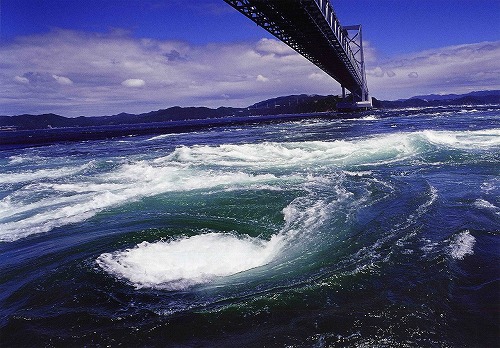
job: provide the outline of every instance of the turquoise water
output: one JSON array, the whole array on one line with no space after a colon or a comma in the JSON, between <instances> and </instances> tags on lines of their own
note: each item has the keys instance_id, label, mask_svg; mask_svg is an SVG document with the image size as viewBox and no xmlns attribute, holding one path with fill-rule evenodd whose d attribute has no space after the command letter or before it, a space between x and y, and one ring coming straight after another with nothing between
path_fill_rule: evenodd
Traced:
<instances>
[{"instance_id":1,"label":"turquoise water","mask_svg":"<svg viewBox=\"0 0 500 348\"><path fill-rule=\"evenodd\" d=\"M499 322L500 106L430 108L367 112L351 119L319 118L203 128L193 132L117 137L112 139L3 147L0 154L0 338L4 346L294 346L402 346L492 346L498 342Z\"/></svg>"}]
</instances>

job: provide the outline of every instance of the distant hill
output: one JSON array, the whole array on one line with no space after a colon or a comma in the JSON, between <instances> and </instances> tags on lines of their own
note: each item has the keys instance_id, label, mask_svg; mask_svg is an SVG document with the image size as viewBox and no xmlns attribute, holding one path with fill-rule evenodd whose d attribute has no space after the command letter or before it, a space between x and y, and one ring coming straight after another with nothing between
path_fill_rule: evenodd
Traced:
<instances>
[{"instance_id":1,"label":"distant hill","mask_svg":"<svg viewBox=\"0 0 500 348\"><path fill-rule=\"evenodd\" d=\"M275 98L260 102L246 108L220 107L216 109L204 107L181 107L177 106L165 109L139 114L120 113L116 115L106 116L69 118L54 114L31 115L27 114L15 116L0 116L0 130L12 129L21 130L29 130L53 128L80 127L136 124L172 121L213 119L236 116L274 115L281 114L314 113L335 110L337 96L304 95L306 94Z\"/></svg>"},{"instance_id":2,"label":"distant hill","mask_svg":"<svg viewBox=\"0 0 500 348\"><path fill-rule=\"evenodd\" d=\"M435 94L415 96L409 99L420 99L429 101L444 100L453 100L468 97L488 98L492 96L500 96L500 90L487 90L485 91L476 91L465 94L445 94L441 95Z\"/></svg>"},{"instance_id":3,"label":"distant hill","mask_svg":"<svg viewBox=\"0 0 500 348\"><path fill-rule=\"evenodd\" d=\"M15 116L0 116L0 130L26 130L79 127L127 125L173 121L214 119L241 116L246 116L314 113L335 111L339 96L330 95L326 96L301 94L274 98L262 101L245 108L220 107L216 109L204 107L181 107L177 106L141 114L132 114L124 113L108 116L69 118L54 114L31 115L27 114ZM475 92L459 95L454 94L442 95L428 95L416 96L406 100L382 101L373 98L374 108L393 108L416 107L448 105L479 104L500 104L500 90Z\"/></svg>"},{"instance_id":4,"label":"distant hill","mask_svg":"<svg viewBox=\"0 0 500 348\"><path fill-rule=\"evenodd\" d=\"M253 115L270 114L285 114L308 113L320 112L335 111L337 102L341 99L337 96L330 95L326 96L300 94L302 95L294 95L286 96L270 99L254 104L247 108L248 112Z\"/></svg>"},{"instance_id":5,"label":"distant hill","mask_svg":"<svg viewBox=\"0 0 500 348\"><path fill-rule=\"evenodd\" d=\"M493 90L491 91L478 91L465 94L460 94L434 95L436 94L416 96L405 100L387 101L374 100L374 107L383 108L393 108L416 107L435 106L458 105L470 105L493 104L500 104L500 90Z\"/></svg>"},{"instance_id":6,"label":"distant hill","mask_svg":"<svg viewBox=\"0 0 500 348\"><path fill-rule=\"evenodd\" d=\"M53 114L8 116L0 116L0 127L5 128L9 127L17 129L24 129L28 130L51 128L78 127L98 126L147 123L171 121L190 119L200 119L225 117L233 115L241 109L233 108L223 108L213 109L202 107L188 107L182 108L177 106L162 110L159 110L141 114L134 114L122 113L110 116L86 117L68 118Z\"/></svg>"}]
</instances>

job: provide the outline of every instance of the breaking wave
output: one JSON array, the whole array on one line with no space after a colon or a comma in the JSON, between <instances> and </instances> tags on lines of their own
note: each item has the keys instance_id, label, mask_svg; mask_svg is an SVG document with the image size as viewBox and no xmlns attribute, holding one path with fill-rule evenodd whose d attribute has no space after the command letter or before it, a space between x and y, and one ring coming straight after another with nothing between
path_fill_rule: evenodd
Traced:
<instances>
[{"instance_id":1,"label":"breaking wave","mask_svg":"<svg viewBox=\"0 0 500 348\"><path fill-rule=\"evenodd\" d=\"M147 197L169 192L177 192L197 190L223 190L244 188L275 187L282 185L307 183L309 174L321 176L331 172L364 173L378 167L425 158L430 146L445 150L451 147L464 151L473 150L489 150L500 146L500 130L489 130L462 132L428 131L409 133L399 133L336 141L270 142L251 144L228 144L217 146L180 146L169 154L148 160L140 160L123 164L104 166L93 160L87 163L77 162L72 166L66 162L59 167L42 162L36 169L13 171L11 167L0 175L0 185L21 185L0 200L0 241L13 241L30 235L49 231L55 228L85 220L104 210ZM11 157L11 161L25 161L20 157ZM441 161L449 160L446 156L442 156Z\"/></svg>"}]
</instances>

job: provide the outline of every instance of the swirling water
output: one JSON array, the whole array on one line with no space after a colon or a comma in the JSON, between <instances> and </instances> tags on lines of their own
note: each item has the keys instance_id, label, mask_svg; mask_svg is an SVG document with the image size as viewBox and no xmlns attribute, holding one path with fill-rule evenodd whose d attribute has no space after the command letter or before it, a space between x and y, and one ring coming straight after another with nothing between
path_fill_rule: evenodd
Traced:
<instances>
[{"instance_id":1,"label":"swirling water","mask_svg":"<svg viewBox=\"0 0 500 348\"><path fill-rule=\"evenodd\" d=\"M103 140L54 143L41 146L3 147L0 156L0 340L4 346L280 346L469 347L497 345L499 336L500 109L499 105L371 111L358 118L335 119L330 114L320 118L206 128L184 133L122 137Z\"/></svg>"}]
</instances>

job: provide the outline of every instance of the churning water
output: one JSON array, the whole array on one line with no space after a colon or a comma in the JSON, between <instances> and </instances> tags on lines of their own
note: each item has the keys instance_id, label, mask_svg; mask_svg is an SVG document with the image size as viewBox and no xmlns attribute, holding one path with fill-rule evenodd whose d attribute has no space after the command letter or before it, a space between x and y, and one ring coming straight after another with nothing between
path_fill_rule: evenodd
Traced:
<instances>
[{"instance_id":1,"label":"churning water","mask_svg":"<svg viewBox=\"0 0 500 348\"><path fill-rule=\"evenodd\" d=\"M496 346L499 336L500 106L457 107L368 112L355 119L316 118L260 124L209 127L192 132L2 148L0 155L0 340L7 346L81 346L85 345L166 346L402 346Z\"/></svg>"}]
</instances>

